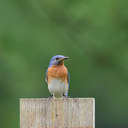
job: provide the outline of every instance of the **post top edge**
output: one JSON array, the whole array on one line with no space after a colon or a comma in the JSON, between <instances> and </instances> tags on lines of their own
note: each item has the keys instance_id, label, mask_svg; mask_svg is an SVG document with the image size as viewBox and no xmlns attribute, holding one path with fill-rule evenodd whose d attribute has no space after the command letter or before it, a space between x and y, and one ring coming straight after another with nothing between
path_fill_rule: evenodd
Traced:
<instances>
[{"instance_id":1,"label":"post top edge","mask_svg":"<svg viewBox=\"0 0 128 128\"><path fill-rule=\"evenodd\" d=\"M52 99L48 98L19 98L20 101L41 101L54 100L91 100L95 101L95 98L91 97L92 98L56 98L54 99L50 98Z\"/></svg>"}]
</instances>

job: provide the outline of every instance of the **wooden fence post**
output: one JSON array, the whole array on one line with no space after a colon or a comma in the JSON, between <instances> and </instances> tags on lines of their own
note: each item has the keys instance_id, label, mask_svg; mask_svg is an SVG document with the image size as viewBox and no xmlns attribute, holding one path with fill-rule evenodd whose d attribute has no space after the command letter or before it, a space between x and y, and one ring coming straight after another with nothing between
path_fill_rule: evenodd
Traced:
<instances>
[{"instance_id":1,"label":"wooden fence post","mask_svg":"<svg viewBox=\"0 0 128 128\"><path fill-rule=\"evenodd\" d=\"M57 99L41 98L30 99L24 98L26 99L20 99L20 128L95 128L95 102L94 98L66 98L62 99L58 98Z\"/></svg>"}]
</instances>

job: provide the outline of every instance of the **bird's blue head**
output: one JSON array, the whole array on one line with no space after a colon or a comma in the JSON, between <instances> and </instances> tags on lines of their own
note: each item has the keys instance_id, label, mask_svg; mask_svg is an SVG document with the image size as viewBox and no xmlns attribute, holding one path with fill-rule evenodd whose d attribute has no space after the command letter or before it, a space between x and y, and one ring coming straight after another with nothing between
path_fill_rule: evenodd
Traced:
<instances>
[{"instance_id":1,"label":"bird's blue head","mask_svg":"<svg viewBox=\"0 0 128 128\"><path fill-rule=\"evenodd\" d=\"M50 61L49 66L50 67L54 65L60 65L64 63L64 60L70 58L62 55L55 55L57 56L53 56Z\"/></svg>"}]
</instances>

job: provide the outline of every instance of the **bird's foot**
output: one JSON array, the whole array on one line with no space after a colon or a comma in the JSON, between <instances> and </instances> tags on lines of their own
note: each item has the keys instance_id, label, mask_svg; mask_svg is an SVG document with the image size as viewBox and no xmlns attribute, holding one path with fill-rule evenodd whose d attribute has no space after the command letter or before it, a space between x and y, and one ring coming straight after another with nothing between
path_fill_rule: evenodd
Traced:
<instances>
[{"instance_id":1,"label":"bird's foot","mask_svg":"<svg viewBox=\"0 0 128 128\"><path fill-rule=\"evenodd\" d=\"M54 98L53 97L53 95L51 95L47 98L50 99Z\"/></svg>"},{"instance_id":2,"label":"bird's foot","mask_svg":"<svg viewBox=\"0 0 128 128\"><path fill-rule=\"evenodd\" d=\"M66 99L71 97L67 95L63 95L63 98L67 98Z\"/></svg>"}]
</instances>

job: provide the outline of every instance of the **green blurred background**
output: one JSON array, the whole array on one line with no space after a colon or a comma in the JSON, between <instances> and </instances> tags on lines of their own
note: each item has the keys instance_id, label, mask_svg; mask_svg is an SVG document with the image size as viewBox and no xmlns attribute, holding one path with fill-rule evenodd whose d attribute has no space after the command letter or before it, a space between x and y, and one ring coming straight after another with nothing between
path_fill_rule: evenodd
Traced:
<instances>
[{"instance_id":1,"label":"green blurred background","mask_svg":"<svg viewBox=\"0 0 128 128\"><path fill-rule=\"evenodd\" d=\"M56 0L0 0L0 116L0 128L15 128L19 127L19 98L31 98L48 97L49 93L44 79L41 86L41 73L43 78L50 59L53 55L60 54L70 56L71 60L65 62L70 72L71 76L70 90L69 95L72 97L96 97L96 128L128 128L128 1L126 0L80 0L82 1L74 0L62 0L64 1Z\"/></svg>"}]
</instances>

